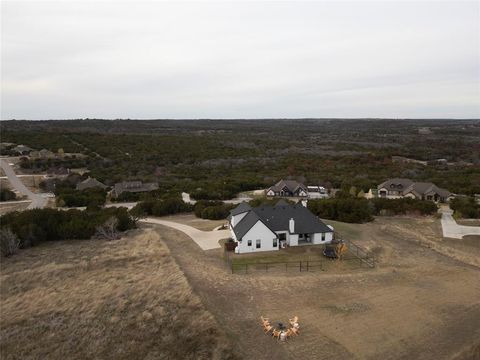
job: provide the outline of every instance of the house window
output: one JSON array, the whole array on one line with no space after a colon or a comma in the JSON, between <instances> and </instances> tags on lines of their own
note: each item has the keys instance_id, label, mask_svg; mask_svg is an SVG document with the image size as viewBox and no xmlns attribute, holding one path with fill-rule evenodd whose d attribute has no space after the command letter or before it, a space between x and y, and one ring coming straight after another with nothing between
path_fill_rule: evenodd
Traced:
<instances>
[{"instance_id":1,"label":"house window","mask_svg":"<svg viewBox=\"0 0 480 360\"><path fill-rule=\"evenodd\" d=\"M324 241L325 241L325 233L322 233L322 235L321 240Z\"/></svg>"},{"instance_id":2,"label":"house window","mask_svg":"<svg viewBox=\"0 0 480 360\"><path fill-rule=\"evenodd\" d=\"M261 248L261 241L262 240L258 239L256 241L256 247L257 249Z\"/></svg>"},{"instance_id":3,"label":"house window","mask_svg":"<svg viewBox=\"0 0 480 360\"><path fill-rule=\"evenodd\" d=\"M304 235L305 234L299 234L299 238L302 239L303 239Z\"/></svg>"},{"instance_id":4,"label":"house window","mask_svg":"<svg viewBox=\"0 0 480 360\"><path fill-rule=\"evenodd\" d=\"M275 239L277 238L273 239L273 247L276 248L277 246L277 239Z\"/></svg>"},{"instance_id":5,"label":"house window","mask_svg":"<svg viewBox=\"0 0 480 360\"><path fill-rule=\"evenodd\" d=\"M284 233L280 233L282 234L278 234L279 240L286 240L286 234Z\"/></svg>"},{"instance_id":6,"label":"house window","mask_svg":"<svg viewBox=\"0 0 480 360\"><path fill-rule=\"evenodd\" d=\"M247 242L247 246L252 246L252 240L248 240Z\"/></svg>"}]
</instances>

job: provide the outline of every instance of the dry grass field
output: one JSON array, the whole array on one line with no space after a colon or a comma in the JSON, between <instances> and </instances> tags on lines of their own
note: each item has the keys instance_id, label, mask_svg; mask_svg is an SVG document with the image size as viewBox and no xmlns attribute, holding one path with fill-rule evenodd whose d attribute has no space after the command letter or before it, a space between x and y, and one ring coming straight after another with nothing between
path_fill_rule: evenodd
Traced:
<instances>
[{"instance_id":1,"label":"dry grass field","mask_svg":"<svg viewBox=\"0 0 480 360\"><path fill-rule=\"evenodd\" d=\"M157 225L144 225L119 241L107 242L93 240L50 243L22 251L14 257L1 260L1 315L0 346L2 359L211 359L243 358L248 359L440 359L467 360L480 358L480 268L471 264L479 247L476 239L465 239L458 242L440 237L438 218L382 217L371 223L359 225L331 222L343 235L375 252L378 261L376 269L364 268L349 269L348 265L337 262L325 272L257 272L246 274L230 274L222 258L222 249L203 251L186 235L173 229ZM263 333L259 323L260 315L268 316L271 320L285 322L294 315L300 316L301 335L285 343L279 343ZM204 220L196 225L206 230L216 227L217 223ZM175 219L192 225L197 221L190 216L182 216Z\"/></svg>"},{"instance_id":2,"label":"dry grass field","mask_svg":"<svg viewBox=\"0 0 480 360\"><path fill-rule=\"evenodd\" d=\"M472 257L466 249L459 249L450 256L453 246L439 238L438 219L399 217L395 218L378 218L375 222L361 225L333 223L344 235L375 252L379 261L376 269L358 269L346 273L340 263L338 271L306 273L284 272L257 272L250 274L229 274L223 262L221 250L202 251L184 234L165 227L158 227L158 232L185 273L193 288L230 337L235 339L235 349L246 359L433 359L479 359L480 352L480 269L470 264ZM301 335L286 343L278 343L262 333L259 323L260 314L273 320L285 322L294 314L300 317Z\"/></svg>"},{"instance_id":3,"label":"dry grass field","mask_svg":"<svg viewBox=\"0 0 480 360\"><path fill-rule=\"evenodd\" d=\"M137 229L121 240L112 242L93 240L49 243L25 250L8 259L1 259L1 309L0 350L2 359L225 359L235 357L227 340L215 320L192 291L185 277L156 233Z\"/></svg>"}]
</instances>

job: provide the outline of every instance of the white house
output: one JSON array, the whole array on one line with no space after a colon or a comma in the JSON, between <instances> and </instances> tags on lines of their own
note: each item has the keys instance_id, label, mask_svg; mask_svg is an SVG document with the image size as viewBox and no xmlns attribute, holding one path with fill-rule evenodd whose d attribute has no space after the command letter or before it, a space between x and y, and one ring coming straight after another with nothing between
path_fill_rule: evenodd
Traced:
<instances>
[{"instance_id":1,"label":"white house","mask_svg":"<svg viewBox=\"0 0 480 360\"><path fill-rule=\"evenodd\" d=\"M333 227L328 226L306 208L300 204L290 205L281 200L274 206L265 205L256 208L252 208L246 203L242 203L230 212L229 221L229 228L233 239L237 244L235 251L237 253L247 253L278 250L287 246L294 246L314 244L323 244L330 243L333 238Z\"/></svg>"}]
</instances>

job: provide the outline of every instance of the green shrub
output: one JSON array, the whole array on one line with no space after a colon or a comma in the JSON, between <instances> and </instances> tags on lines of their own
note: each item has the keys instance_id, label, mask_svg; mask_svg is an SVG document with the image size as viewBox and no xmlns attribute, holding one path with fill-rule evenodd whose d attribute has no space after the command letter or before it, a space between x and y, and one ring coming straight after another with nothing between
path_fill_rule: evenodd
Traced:
<instances>
[{"instance_id":1,"label":"green shrub","mask_svg":"<svg viewBox=\"0 0 480 360\"><path fill-rule=\"evenodd\" d=\"M109 218L114 217L118 219L117 230L123 231L136 227L135 221L125 208L111 208L105 208L93 211L89 210L82 211L74 209L67 211L63 211L55 209L35 209L18 212L9 213L3 216L1 226L2 230L9 228L19 239L19 244L20 248L25 248L30 246L34 246L44 241L78 239L88 239L94 235L96 227L106 222Z\"/></svg>"},{"instance_id":2,"label":"green shrub","mask_svg":"<svg viewBox=\"0 0 480 360\"><path fill-rule=\"evenodd\" d=\"M0 201L12 201L16 199L16 194L12 191L11 190L2 188L1 190L0 188Z\"/></svg>"},{"instance_id":3,"label":"green shrub","mask_svg":"<svg viewBox=\"0 0 480 360\"><path fill-rule=\"evenodd\" d=\"M480 204L477 203L473 197L458 197L451 200L450 205L451 209L454 210L454 215L459 218L480 218Z\"/></svg>"},{"instance_id":4,"label":"green shrub","mask_svg":"<svg viewBox=\"0 0 480 360\"><path fill-rule=\"evenodd\" d=\"M15 234L8 228L2 228L0 231L0 251L2 256L8 257L14 254L18 251L20 245L20 241L16 234Z\"/></svg>"}]
</instances>

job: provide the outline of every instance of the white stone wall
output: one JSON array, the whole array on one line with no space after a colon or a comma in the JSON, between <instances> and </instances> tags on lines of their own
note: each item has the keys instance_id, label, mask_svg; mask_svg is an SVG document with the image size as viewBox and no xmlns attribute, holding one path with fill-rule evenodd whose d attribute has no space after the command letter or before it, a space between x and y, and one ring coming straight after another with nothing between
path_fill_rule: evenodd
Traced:
<instances>
[{"instance_id":1,"label":"white stone wall","mask_svg":"<svg viewBox=\"0 0 480 360\"><path fill-rule=\"evenodd\" d=\"M328 232L323 234L325 234L325 238L326 239L322 240L322 233L317 233L313 234L312 244L324 244L329 243L332 241L333 237L333 233L332 232Z\"/></svg>"}]
</instances>

